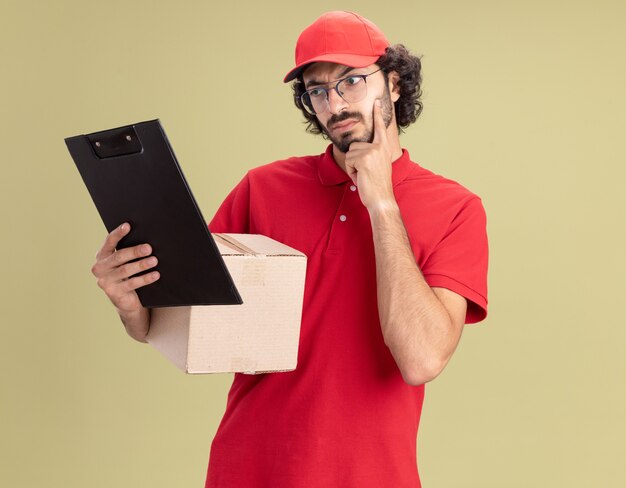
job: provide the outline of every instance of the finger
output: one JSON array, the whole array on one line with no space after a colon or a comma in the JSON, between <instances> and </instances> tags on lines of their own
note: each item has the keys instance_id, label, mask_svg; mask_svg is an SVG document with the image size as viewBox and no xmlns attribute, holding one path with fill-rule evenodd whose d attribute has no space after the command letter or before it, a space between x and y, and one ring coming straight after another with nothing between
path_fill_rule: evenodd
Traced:
<instances>
[{"instance_id":1,"label":"finger","mask_svg":"<svg viewBox=\"0 0 626 488\"><path fill-rule=\"evenodd\" d=\"M114 280L121 281L142 271L152 268L158 264L158 259L154 256L150 256L150 257L121 266L114 272Z\"/></svg>"},{"instance_id":2,"label":"finger","mask_svg":"<svg viewBox=\"0 0 626 488\"><path fill-rule=\"evenodd\" d=\"M134 290L141 287L152 283L156 281L160 278L160 274L158 271L154 271L130 279L124 282L123 286L127 292Z\"/></svg>"},{"instance_id":3,"label":"finger","mask_svg":"<svg viewBox=\"0 0 626 488\"><path fill-rule=\"evenodd\" d=\"M371 144L367 142L355 141L351 143L349 151L346 153L346 157L367 151L371 150Z\"/></svg>"},{"instance_id":4,"label":"finger","mask_svg":"<svg viewBox=\"0 0 626 488\"><path fill-rule=\"evenodd\" d=\"M160 277L160 273L156 271L144 274L114 285L110 285L104 288L107 295L113 304L117 307L122 309L129 308L134 308L133 302L138 299L133 291L141 287L156 282Z\"/></svg>"},{"instance_id":5,"label":"finger","mask_svg":"<svg viewBox=\"0 0 626 488\"><path fill-rule=\"evenodd\" d=\"M373 142L382 143L387 140L387 136L386 129L382 113L382 103L380 99L376 99L374 106L373 112L374 126L374 135Z\"/></svg>"},{"instance_id":6,"label":"finger","mask_svg":"<svg viewBox=\"0 0 626 488\"><path fill-rule=\"evenodd\" d=\"M352 165L347 165L346 163L346 172L356 186L357 183L357 176L358 170Z\"/></svg>"},{"instance_id":7,"label":"finger","mask_svg":"<svg viewBox=\"0 0 626 488\"><path fill-rule=\"evenodd\" d=\"M132 262L125 265L114 268L107 273L97 275L98 279L97 282L99 287L106 291L110 290L106 293L111 293L115 294L117 292L111 291L114 288L119 288L120 283L141 272L152 268L158 264L158 259L154 256L150 256L150 257L137 261Z\"/></svg>"},{"instance_id":8,"label":"finger","mask_svg":"<svg viewBox=\"0 0 626 488\"><path fill-rule=\"evenodd\" d=\"M130 230L130 223L125 222L108 234L104 242L102 248L98 252L96 256L97 259L101 259L110 255L114 253L118 243Z\"/></svg>"},{"instance_id":9,"label":"finger","mask_svg":"<svg viewBox=\"0 0 626 488\"><path fill-rule=\"evenodd\" d=\"M353 142L351 145L351 149L346 153L346 157L345 161L346 171L347 172L349 167L353 167L355 171L359 171L361 165L367 161L370 156L371 151L372 147L371 143L359 142Z\"/></svg>"},{"instance_id":10,"label":"finger","mask_svg":"<svg viewBox=\"0 0 626 488\"><path fill-rule=\"evenodd\" d=\"M358 170L357 166L359 162L358 156L359 152L358 150L353 150L352 147L355 143L352 143L351 148L346 154L346 157L344 161L345 167L346 172L351 179L356 185L356 177Z\"/></svg>"},{"instance_id":11,"label":"finger","mask_svg":"<svg viewBox=\"0 0 626 488\"><path fill-rule=\"evenodd\" d=\"M152 251L150 244L141 244L130 248L126 248L116 251L103 260L103 268L106 270L110 270L124 265L132 260L142 258L150 255Z\"/></svg>"}]
</instances>

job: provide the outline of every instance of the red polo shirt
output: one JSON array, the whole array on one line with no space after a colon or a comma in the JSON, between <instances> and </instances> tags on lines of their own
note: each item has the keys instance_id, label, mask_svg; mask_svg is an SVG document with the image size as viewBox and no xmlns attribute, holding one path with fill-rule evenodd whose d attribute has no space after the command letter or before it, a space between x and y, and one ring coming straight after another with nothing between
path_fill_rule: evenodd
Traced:
<instances>
[{"instance_id":1,"label":"red polo shirt","mask_svg":"<svg viewBox=\"0 0 626 488\"><path fill-rule=\"evenodd\" d=\"M383 339L378 316L374 248L369 215L348 175L334 162L331 144L323 155L292 158L252 169L232 191L209 225L212 232L255 233L266 235L305 253L308 259L297 369L292 372L252 375L236 374L229 394L225 413L212 444L206 486L213 488L399 488L420 486L416 460L416 440L425 386L406 385L394 360ZM394 190L418 266L429 284L449 289L468 298L467 323L481 321L487 314L487 244L485 214L480 199L459 184L428 171L410 160L407 150L392 166Z\"/></svg>"}]
</instances>

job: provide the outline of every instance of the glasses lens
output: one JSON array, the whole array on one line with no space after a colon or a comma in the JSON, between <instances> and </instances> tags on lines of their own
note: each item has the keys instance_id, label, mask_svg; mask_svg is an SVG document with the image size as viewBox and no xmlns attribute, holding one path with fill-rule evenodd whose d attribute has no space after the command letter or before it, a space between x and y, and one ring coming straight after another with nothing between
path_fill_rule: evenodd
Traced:
<instances>
[{"instance_id":1,"label":"glasses lens","mask_svg":"<svg viewBox=\"0 0 626 488\"><path fill-rule=\"evenodd\" d=\"M306 99L306 102L302 102L312 114L319 114L325 112L328 108L327 100L328 96L327 89L319 87L309 90L303 94L303 100Z\"/></svg>"},{"instance_id":2,"label":"glasses lens","mask_svg":"<svg viewBox=\"0 0 626 488\"><path fill-rule=\"evenodd\" d=\"M363 77L357 76L353 76L345 79L338 83L337 88L341 96L346 102L351 103L361 101L367 95L367 85Z\"/></svg>"},{"instance_id":3,"label":"glasses lens","mask_svg":"<svg viewBox=\"0 0 626 488\"><path fill-rule=\"evenodd\" d=\"M313 115L317 114L316 113L311 101L311 99L308 92L306 92L301 95L300 99L302 104L306 110L308 112Z\"/></svg>"}]
</instances>

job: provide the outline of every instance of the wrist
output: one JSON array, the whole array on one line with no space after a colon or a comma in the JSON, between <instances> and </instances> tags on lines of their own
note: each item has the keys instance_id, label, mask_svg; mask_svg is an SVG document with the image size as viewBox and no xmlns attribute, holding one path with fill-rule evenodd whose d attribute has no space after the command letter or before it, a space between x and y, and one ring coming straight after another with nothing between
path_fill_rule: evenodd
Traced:
<instances>
[{"instance_id":1,"label":"wrist","mask_svg":"<svg viewBox=\"0 0 626 488\"><path fill-rule=\"evenodd\" d=\"M116 310L120 318L130 319L131 320L139 318L145 314L146 309L142 306L136 309L124 310L117 307L116 306Z\"/></svg>"},{"instance_id":2,"label":"wrist","mask_svg":"<svg viewBox=\"0 0 626 488\"><path fill-rule=\"evenodd\" d=\"M150 309L141 307L140 309L131 311L122 311L118 309L117 311L127 333L130 336L134 339L140 342L147 342L146 337L150 327Z\"/></svg>"},{"instance_id":3,"label":"wrist","mask_svg":"<svg viewBox=\"0 0 626 488\"><path fill-rule=\"evenodd\" d=\"M399 207L396 200L392 197L393 198L381 199L377 200L369 205L367 208L371 218L381 215L391 214L399 212Z\"/></svg>"}]
</instances>

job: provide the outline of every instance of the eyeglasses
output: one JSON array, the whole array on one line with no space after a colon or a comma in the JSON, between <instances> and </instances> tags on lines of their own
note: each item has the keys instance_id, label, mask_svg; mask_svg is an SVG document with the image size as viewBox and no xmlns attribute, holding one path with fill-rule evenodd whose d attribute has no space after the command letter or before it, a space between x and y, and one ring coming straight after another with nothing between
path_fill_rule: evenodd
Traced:
<instances>
[{"instance_id":1,"label":"eyeglasses","mask_svg":"<svg viewBox=\"0 0 626 488\"><path fill-rule=\"evenodd\" d=\"M305 91L300 97L301 103L310 115L316 115L324 112L329 109L329 91L334 89L341 98L349 103L359 102L367 96L367 89L366 78L382 70L382 67L368 74L352 75L337 81L334 87L326 88L319 86Z\"/></svg>"}]
</instances>

